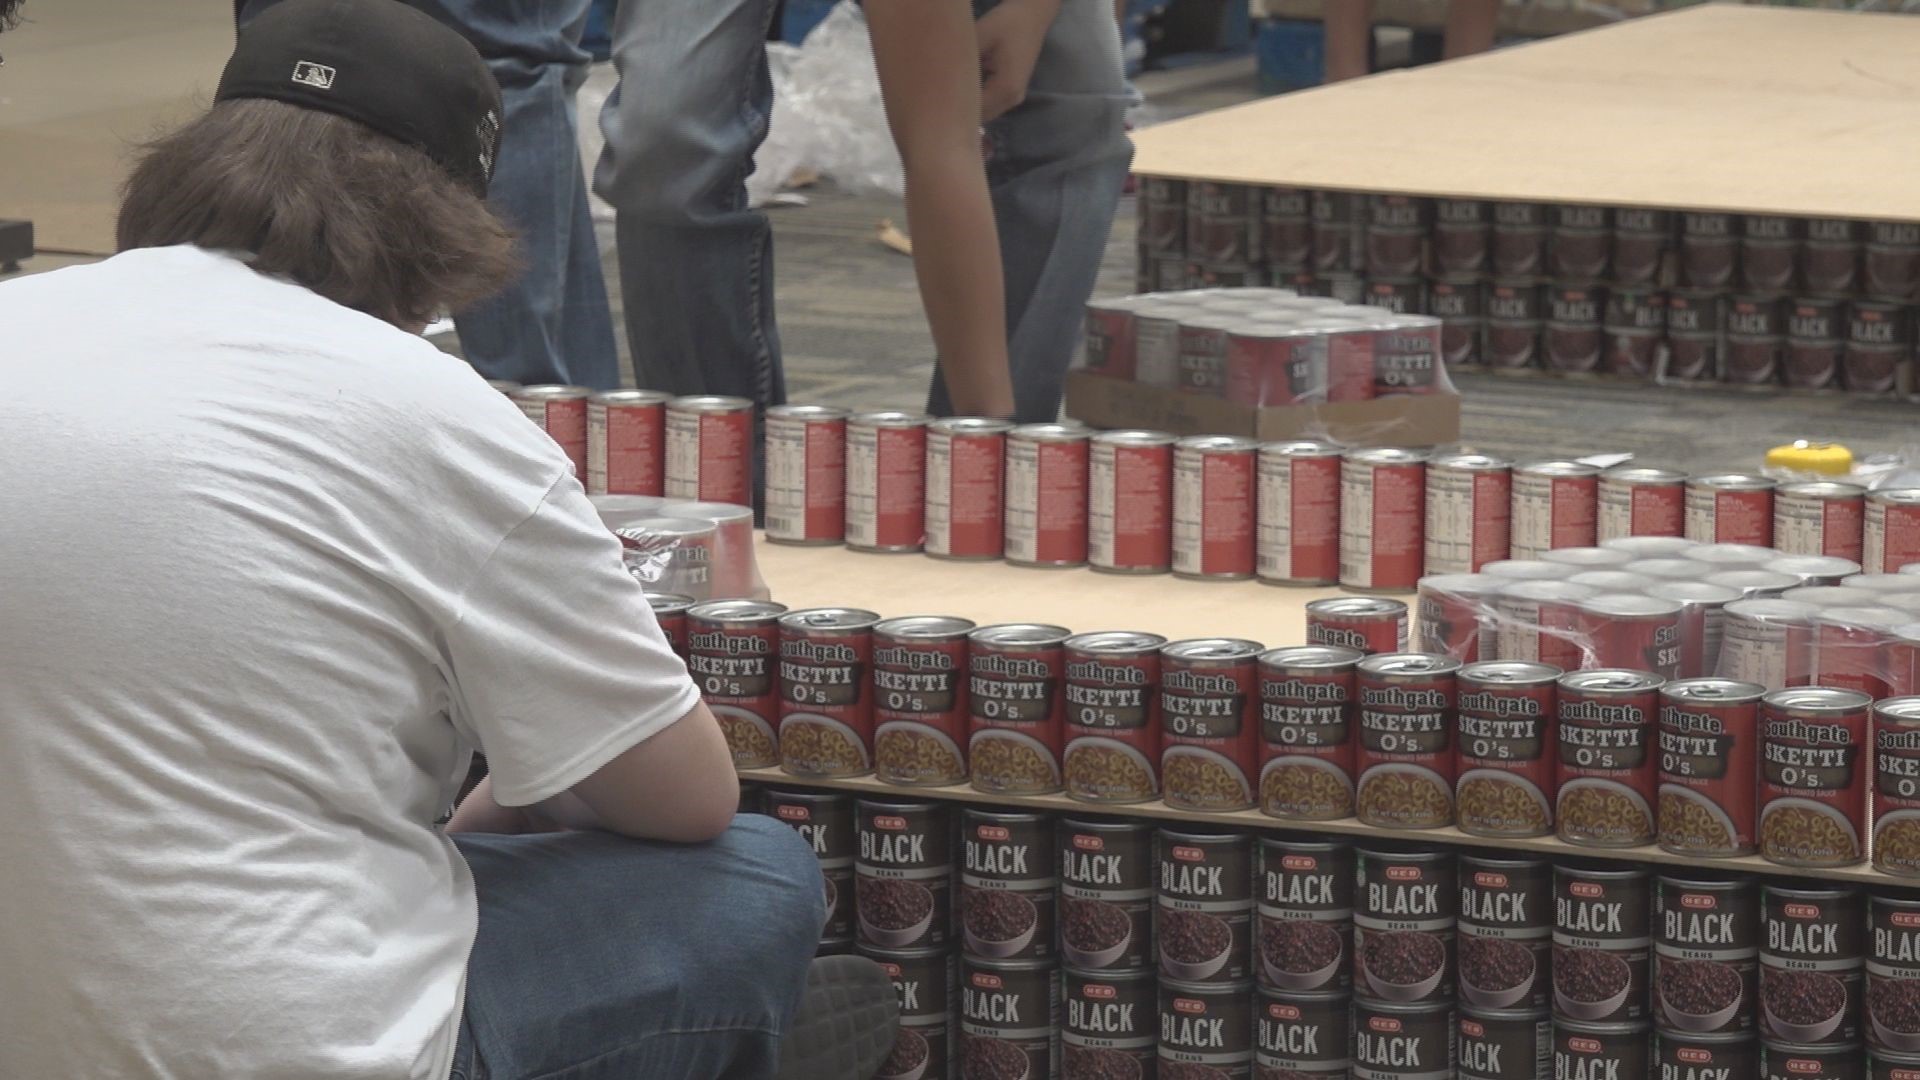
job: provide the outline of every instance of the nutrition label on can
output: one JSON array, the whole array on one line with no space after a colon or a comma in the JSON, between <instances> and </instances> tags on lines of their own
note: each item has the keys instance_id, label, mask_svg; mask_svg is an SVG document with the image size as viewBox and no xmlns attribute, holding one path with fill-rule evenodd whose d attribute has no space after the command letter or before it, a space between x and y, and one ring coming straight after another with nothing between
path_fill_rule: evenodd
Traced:
<instances>
[{"instance_id":1,"label":"nutrition label on can","mask_svg":"<svg viewBox=\"0 0 1920 1080\"><path fill-rule=\"evenodd\" d=\"M765 530L769 538L797 540L840 538L845 514L845 444L841 435L841 424L770 418L766 421Z\"/></svg>"}]
</instances>

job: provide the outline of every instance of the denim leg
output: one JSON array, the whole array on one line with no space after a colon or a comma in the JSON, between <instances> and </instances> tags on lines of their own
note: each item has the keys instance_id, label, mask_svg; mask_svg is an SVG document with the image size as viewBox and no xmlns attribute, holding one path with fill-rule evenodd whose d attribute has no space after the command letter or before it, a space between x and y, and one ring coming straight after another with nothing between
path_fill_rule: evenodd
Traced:
<instances>
[{"instance_id":1,"label":"denim leg","mask_svg":"<svg viewBox=\"0 0 1920 1080\"><path fill-rule=\"evenodd\" d=\"M589 832L522 836L459 835L454 838L473 873L479 898L479 931L469 962L465 1020L453 1075L460 1080L623 1080L636 1077L749 1080L775 1074L778 1040L798 1003L825 913L818 863L798 833L770 818L742 815L720 839L700 846L654 843Z\"/></svg>"},{"instance_id":2,"label":"denim leg","mask_svg":"<svg viewBox=\"0 0 1920 1080\"><path fill-rule=\"evenodd\" d=\"M1111 0L1065 0L1045 40L1024 102L988 126L988 173L1002 253L1011 373L1019 422L1051 422L1058 416L1065 375L1081 335L1084 304L1092 293L1133 150L1123 128L1128 100ZM928 406L936 414L951 414L950 400L937 371Z\"/></svg>"},{"instance_id":3,"label":"denim leg","mask_svg":"<svg viewBox=\"0 0 1920 1080\"><path fill-rule=\"evenodd\" d=\"M766 406L786 400L773 307L772 236L765 214L748 208L744 183L752 168L752 155L766 135L773 94L764 45L773 0L621 0L615 16L612 53L622 79L600 116L607 146L595 170L594 189L616 209L621 282L628 337L638 385L678 394L736 394Z\"/></svg>"}]
</instances>

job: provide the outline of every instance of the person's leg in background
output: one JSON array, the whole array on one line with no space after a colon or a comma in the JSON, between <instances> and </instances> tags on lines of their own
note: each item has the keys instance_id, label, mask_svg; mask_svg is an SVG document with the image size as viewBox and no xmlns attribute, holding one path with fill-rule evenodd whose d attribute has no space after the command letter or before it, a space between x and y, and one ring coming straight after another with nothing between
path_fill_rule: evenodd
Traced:
<instances>
[{"instance_id":1,"label":"person's leg in background","mask_svg":"<svg viewBox=\"0 0 1920 1080\"><path fill-rule=\"evenodd\" d=\"M1065 376L1082 332L1084 306L1094 287L1133 150L1123 128L1128 103L1113 7L1109 0L1065 0L1046 36L1024 101L987 126L989 150L988 172L1001 246L1006 294L1009 353L1018 422L1050 422L1058 416ZM938 415L951 411L946 393L936 370L929 408ZM976 14L993 6L990 2L976 4Z\"/></svg>"},{"instance_id":2,"label":"person's leg in background","mask_svg":"<svg viewBox=\"0 0 1920 1080\"><path fill-rule=\"evenodd\" d=\"M1329 0L1324 5L1323 16L1325 82L1331 83L1364 76L1371 72L1373 33L1371 0Z\"/></svg>"}]
</instances>

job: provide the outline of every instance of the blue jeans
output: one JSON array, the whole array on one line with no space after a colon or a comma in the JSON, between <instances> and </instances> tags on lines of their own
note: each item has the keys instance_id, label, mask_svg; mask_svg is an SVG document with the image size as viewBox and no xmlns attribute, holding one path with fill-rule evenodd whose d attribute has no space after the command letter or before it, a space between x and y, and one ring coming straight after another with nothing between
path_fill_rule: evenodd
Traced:
<instances>
[{"instance_id":1,"label":"blue jeans","mask_svg":"<svg viewBox=\"0 0 1920 1080\"><path fill-rule=\"evenodd\" d=\"M586 832L519 836L463 834L454 838L476 878L480 925L468 965L466 1006L450 1080L628 1080L639 1077L742 1080L774 1076L779 1038L799 1002L825 914L820 872L812 850L791 828L771 818L741 815L720 839L704 845L672 845Z\"/></svg>"}]
</instances>

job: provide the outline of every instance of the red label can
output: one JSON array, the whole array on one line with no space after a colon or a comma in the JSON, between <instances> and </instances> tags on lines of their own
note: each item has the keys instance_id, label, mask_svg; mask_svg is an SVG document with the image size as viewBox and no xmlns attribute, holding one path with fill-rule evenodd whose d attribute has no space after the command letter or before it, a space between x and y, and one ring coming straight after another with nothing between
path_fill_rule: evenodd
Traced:
<instances>
[{"instance_id":1,"label":"red label can","mask_svg":"<svg viewBox=\"0 0 1920 1080\"><path fill-rule=\"evenodd\" d=\"M1168 806L1187 810L1230 811L1254 806L1253 784L1258 770L1260 738L1254 711L1259 693L1257 659L1264 647L1243 639L1216 638L1179 641L1165 645L1161 651L1160 710L1162 718L1162 754L1163 798Z\"/></svg>"},{"instance_id":2,"label":"red label can","mask_svg":"<svg viewBox=\"0 0 1920 1080\"><path fill-rule=\"evenodd\" d=\"M1634 536L1681 537L1685 527L1685 474L1676 470L1628 465L1612 467L1599 475L1597 486L1596 537L1600 543Z\"/></svg>"},{"instance_id":3,"label":"red label can","mask_svg":"<svg viewBox=\"0 0 1920 1080\"><path fill-rule=\"evenodd\" d=\"M754 404L746 398L715 396L674 397L667 405L667 433L665 495L669 498L752 505Z\"/></svg>"},{"instance_id":4,"label":"red label can","mask_svg":"<svg viewBox=\"0 0 1920 1080\"><path fill-rule=\"evenodd\" d=\"M817 608L790 612L780 618L780 737L782 770L797 776L836 777L863 775L871 770L874 716L869 674L872 654L872 631L880 616L872 612L848 608Z\"/></svg>"},{"instance_id":5,"label":"red label can","mask_svg":"<svg viewBox=\"0 0 1920 1080\"><path fill-rule=\"evenodd\" d=\"M927 440L928 416L898 412L874 412L854 415L847 421L845 534L848 546L859 550L895 552L920 550L925 532Z\"/></svg>"},{"instance_id":6,"label":"red label can","mask_svg":"<svg viewBox=\"0 0 1920 1080\"><path fill-rule=\"evenodd\" d=\"M1760 709L1761 768L1760 779L1759 855L1769 861L1791 867L1834 867L1851 865L1864 860L1868 802L1869 732L1872 698L1858 691L1809 686L1772 692L1763 697Z\"/></svg>"},{"instance_id":7,"label":"red label can","mask_svg":"<svg viewBox=\"0 0 1920 1080\"><path fill-rule=\"evenodd\" d=\"M1335 402L1372 400L1375 390L1375 332L1367 321L1347 318L1337 313L1317 313L1310 318L1302 319L1298 325L1321 334L1326 339L1328 401Z\"/></svg>"},{"instance_id":8,"label":"red label can","mask_svg":"<svg viewBox=\"0 0 1920 1080\"><path fill-rule=\"evenodd\" d=\"M1007 421L979 418L946 418L929 424L926 447L926 553L939 558L975 560L1000 558L1003 553L1003 521L1006 433L1014 426Z\"/></svg>"},{"instance_id":9,"label":"red label can","mask_svg":"<svg viewBox=\"0 0 1920 1080\"><path fill-rule=\"evenodd\" d=\"M1062 789L1060 761L1064 738L1065 700L1062 687L1065 667L1064 643L1071 633L1062 627L1040 624L1002 624L978 628L970 634L968 700L971 785L977 790L997 794L1042 794Z\"/></svg>"},{"instance_id":10,"label":"red label can","mask_svg":"<svg viewBox=\"0 0 1920 1080\"><path fill-rule=\"evenodd\" d=\"M1257 469L1257 529L1256 572L1262 581L1294 585L1331 585L1339 579L1339 517L1341 449L1329 443L1307 440L1263 444L1259 447Z\"/></svg>"},{"instance_id":11,"label":"red label can","mask_svg":"<svg viewBox=\"0 0 1920 1080\"><path fill-rule=\"evenodd\" d=\"M1233 402L1255 408L1312 404L1328 400L1328 337L1299 322L1281 323L1248 320L1232 324L1228 332L1225 356L1225 397Z\"/></svg>"},{"instance_id":12,"label":"red label can","mask_svg":"<svg viewBox=\"0 0 1920 1080\"><path fill-rule=\"evenodd\" d=\"M1553 829L1552 812L1556 778L1556 684L1562 670L1551 665L1528 662L1489 661L1465 665L1458 672L1458 778L1456 784L1457 821L1462 832L1475 836L1522 837L1551 835Z\"/></svg>"},{"instance_id":13,"label":"red label can","mask_svg":"<svg viewBox=\"0 0 1920 1080\"><path fill-rule=\"evenodd\" d=\"M1580 602L1580 631L1584 633L1590 660L1580 666L1614 668L1651 672L1663 679L1677 677L1683 658L1685 603L1642 596L1613 594L1591 597Z\"/></svg>"},{"instance_id":14,"label":"red label can","mask_svg":"<svg viewBox=\"0 0 1920 1080\"><path fill-rule=\"evenodd\" d=\"M783 604L748 600L719 600L694 605L688 612L688 670L724 732L737 769L770 767L780 762L776 729L780 708L778 676L779 633L778 620L787 610Z\"/></svg>"},{"instance_id":15,"label":"red label can","mask_svg":"<svg viewBox=\"0 0 1920 1080\"><path fill-rule=\"evenodd\" d=\"M1095 803L1131 803L1149 800L1159 793L1160 722L1158 692L1161 648L1167 640L1159 635L1121 631L1080 634L1066 640L1064 775L1067 794L1072 798Z\"/></svg>"},{"instance_id":16,"label":"red label can","mask_svg":"<svg viewBox=\"0 0 1920 1080\"><path fill-rule=\"evenodd\" d=\"M1158 573L1170 570L1174 435L1150 431L1110 431L1094 435L1089 444L1088 559L1094 570L1118 573Z\"/></svg>"},{"instance_id":17,"label":"red label can","mask_svg":"<svg viewBox=\"0 0 1920 1080\"><path fill-rule=\"evenodd\" d=\"M1658 724L1659 776L1657 811L1660 847L1676 854L1714 858L1748 855L1756 851L1758 708L1765 689L1757 684L1718 678L1697 678L1667 683L1662 689Z\"/></svg>"},{"instance_id":18,"label":"red label can","mask_svg":"<svg viewBox=\"0 0 1920 1080\"><path fill-rule=\"evenodd\" d=\"M1865 490L1859 486L1842 482L1815 481L1785 484L1775 489L1774 508L1773 546L1785 555L1835 557L1860 562L1863 556Z\"/></svg>"},{"instance_id":19,"label":"red label can","mask_svg":"<svg viewBox=\"0 0 1920 1080\"><path fill-rule=\"evenodd\" d=\"M1353 815L1355 756L1351 727L1357 665L1362 656L1356 649L1321 646L1296 646L1271 650L1259 656L1262 758L1258 809L1272 817L1299 820L1333 820Z\"/></svg>"},{"instance_id":20,"label":"red label can","mask_svg":"<svg viewBox=\"0 0 1920 1080\"><path fill-rule=\"evenodd\" d=\"M594 393L589 400L587 414L586 486L589 494L615 494L661 496L664 491L665 433L665 408L670 395L648 390L619 390Z\"/></svg>"},{"instance_id":21,"label":"red label can","mask_svg":"<svg viewBox=\"0 0 1920 1080\"><path fill-rule=\"evenodd\" d=\"M1896 626L1912 618L1896 610L1868 607L1821 608L1814 617L1808 647L1808 682L1816 686L1857 690L1875 699L1891 695L1896 681L1890 656Z\"/></svg>"},{"instance_id":22,"label":"red label can","mask_svg":"<svg viewBox=\"0 0 1920 1080\"><path fill-rule=\"evenodd\" d=\"M1768 477L1737 473L1690 477L1686 486L1686 538L1701 543L1740 544L1768 547L1773 546L1774 498L1775 481Z\"/></svg>"},{"instance_id":23,"label":"red label can","mask_svg":"<svg viewBox=\"0 0 1920 1080\"><path fill-rule=\"evenodd\" d=\"M1173 461L1172 569L1180 577L1226 579L1252 577L1255 563L1255 441L1236 436L1188 436L1175 442Z\"/></svg>"},{"instance_id":24,"label":"red label can","mask_svg":"<svg viewBox=\"0 0 1920 1080\"><path fill-rule=\"evenodd\" d=\"M1336 597L1309 602L1305 607L1306 637L1308 645L1328 645L1349 648L1368 655L1406 651L1408 643L1408 607L1403 601L1377 597Z\"/></svg>"},{"instance_id":25,"label":"red label can","mask_svg":"<svg viewBox=\"0 0 1920 1080\"><path fill-rule=\"evenodd\" d=\"M1481 659L1483 642L1489 646L1484 650L1490 657L1497 649L1497 632L1492 600L1504 583L1499 579L1479 574L1462 575L1434 575L1421 578L1418 586L1416 651L1444 655L1467 664Z\"/></svg>"},{"instance_id":26,"label":"red label can","mask_svg":"<svg viewBox=\"0 0 1920 1080\"><path fill-rule=\"evenodd\" d=\"M1873 708L1873 765L1876 777L1870 791L1870 819L1875 823L1871 848L1874 867L1882 872L1910 878L1920 876L1920 697L1901 697L1879 701Z\"/></svg>"},{"instance_id":27,"label":"red label can","mask_svg":"<svg viewBox=\"0 0 1920 1080\"><path fill-rule=\"evenodd\" d=\"M1681 603L1680 658L1676 675L1681 678L1695 679L1718 672L1727 605L1743 598L1740 590L1704 582L1676 581L1658 581L1641 588L1649 597Z\"/></svg>"},{"instance_id":28,"label":"red label can","mask_svg":"<svg viewBox=\"0 0 1920 1080\"><path fill-rule=\"evenodd\" d=\"M1089 430L1076 424L1036 424L1017 427L1008 432L1006 444L1006 500L1003 541L1008 561L1020 565L1062 567L1083 565L1087 560L1088 536Z\"/></svg>"},{"instance_id":29,"label":"red label can","mask_svg":"<svg viewBox=\"0 0 1920 1080\"><path fill-rule=\"evenodd\" d=\"M1348 451L1342 462L1340 523L1341 585L1356 590L1412 591L1423 571L1426 462L1427 452L1394 448L1373 448Z\"/></svg>"},{"instance_id":30,"label":"red label can","mask_svg":"<svg viewBox=\"0 0 1920 1080\"><path fill-rule=\"evenodd\" d=\"M682 594L658 592L646 592L646 598L661 630L675 654L684 661L687 657L688 611L695 602L693 598Z\"/></svg>"},{"instance_id":31,"label":"red label can","mask_svg":"<svg viewBox=\"0 0 1920 1080\"><path fill-rule=\"evenodd\" d=\"M1599 468L1583 462L1555 460L1523 464L1514 469L1511 516L1511 557L1515 559L1535 559L1551 549L1592 546L1597 542L1597 500Z\"/></svg>"},{"instance_id":32,"label":"red label can","mask_svg":"<svg viewBox=\"0 0 1920 1080\"><path fill-rule=\"evenodd\" d=\"M1084 332L1084 351L1087 370L1111 377L1131 381L1135 372L1135 329L1133 307L1139 301L1135 296L1115 299L1090 301L1086 306Z\"/></svg>"},{"instance_id":33,"label":"red label can","mask_svg":"<svg viewBox=\"0 0 1920 1080\"><path fill-rule=\"evenodd\" d=\"M1496 627L1494 637L1498 659L1544 663L1567 671L1581 667L1582 650L1586 642L1581 603L1594 595L1594 589L1564 581L1537 580L1511 582L1491 598Z\"/></svg>"},{"instance_id":34,"label":"red label can","mask_svg":"<svg viewBox=\"0 0 1920 1080\"><path fill-rule=\"evenodd\" d=\"M576 477L584 484L587 480L588 406L594 392L586 388L562 385L534 385L511 390L508 395L528 418L558 444L574 466Z\"/></svg>"},{"instance_id":35,"label":"red label can","mask_svg":"<svg viewBox=\"0 0 1920 1080\"><path fill-rule=\"evenodd\" d=\"M1357 772L1356 817L1365 824L1390 828L1438 828L1454 823L1454 791L1457 769L1453 732L1459 662L1446 657L1400 652L1365 658L1357 663Z\"/></svg>"},{"instance_id":36,"label":"red label can","mask_svg":"<svg viewBox=\"0 0 1920 1080\"><path fill-rule=\"evenodd\" d=\"M1893 573L1908 565L1920 562L1920 488L1877 489L1867 496L1863 527L1863 571L1869 573Z\"/></svg>"},{"instance_id":37,"label":"red label can","mask_svg":"<svg viewBox=\"0 0 1920 1080\"><path fill-rule=\"evenodd\" d=\"M781 405L766 410L765 534L769 541L804 545L838 543L844 539L846 515L846 444L847 410L813 405Z\"/></svg>"},{"instance_id":38,"label":"red label can","mask_svg":"<svg viewBox=\"0 0 1920 1080\"><path fill-rule=\"evenodd\" d=\"M1509 558L1512 477L1510 461L1472 453L1451 453L1434 458L1428 465L1426 480L1425 543L1425 571L1430 574L1474 573L1487 563Z\"/></svg>"},{"instance_id":39,"label":"red label can","mask_svg":"<svg viewBox=\"0 0 1920 1080\"><path fill-rule=\"evenodd\" d=\"M909 616L882 620L873 627L872 684L875 719L874 758L876 778L889 784L942 786L961 783L967 775L965 747L968 733L968 635L976 626L971 620L942 616Z\"/></svg>"},{"instance_id":40,"label":"red label can","mask_svg":"<svg viewBox=\"0 0 1920 1080\"><path fill-rule=\"evenodd\" d=\"M1602 847L1631 847L1651 843L1656 839L1655 802L1658 772L1653 751L1662 677L1642 671L1603 669L1568 673L1560 678L1557 690L1557 787L1555 807L1556 835L1569 844Z\"/></svg>"}]
</instances>

